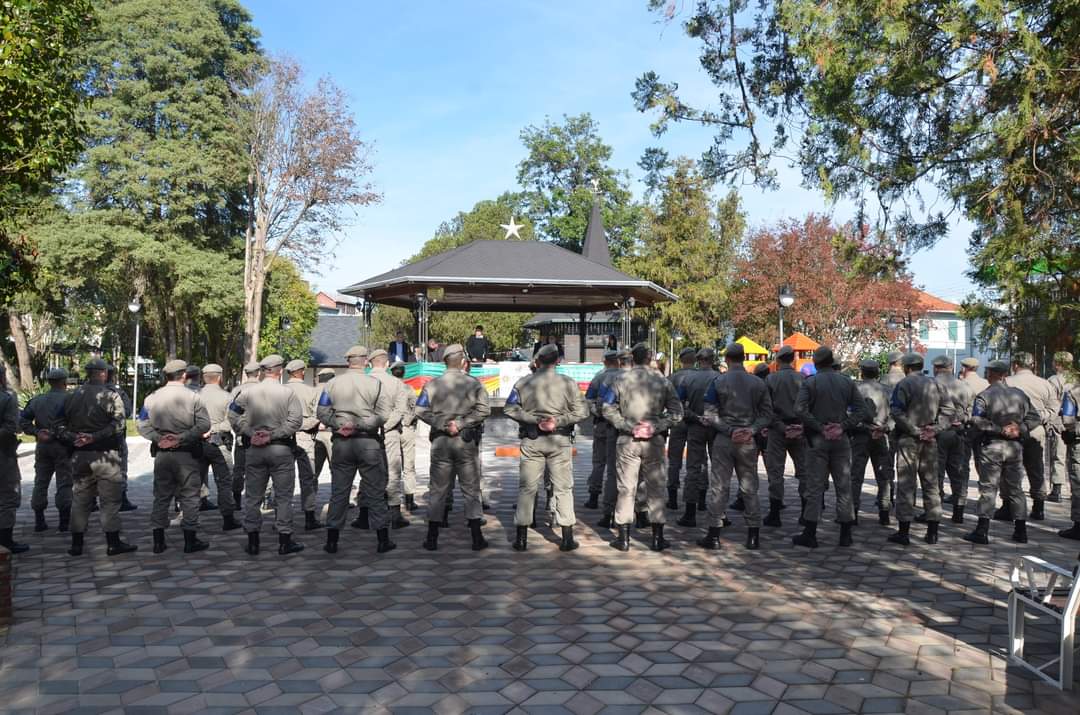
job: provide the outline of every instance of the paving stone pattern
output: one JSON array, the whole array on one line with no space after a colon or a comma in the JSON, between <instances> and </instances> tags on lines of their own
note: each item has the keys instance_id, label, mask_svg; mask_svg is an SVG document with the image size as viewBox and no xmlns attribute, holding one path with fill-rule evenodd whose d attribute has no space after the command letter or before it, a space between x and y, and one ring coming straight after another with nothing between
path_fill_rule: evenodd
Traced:
<instances>
[{"instance_id":1,"label":"paving stone pattern","mask_svg":"<svg viewBox=\"0 0 1080 715\"><path fill-rule=\"evenodd\" d=\"M492 455L500 440L484 438L490 550L472 553L459 504L435 554L422 550L422 510L409 528L394 532L398 550L378 557L372 533L346 529L337 557L321 551L322 533L297 535L308 550L284 559L272 547L256 558L243 553L243 532L221 533L217 513L203 513L203 534L212 548L193 557L183 555L180 530L171 528L167 553L151 554L148 520L152 478L145 443L132 442L131 493L140 510L123 515L126 536L141 546L136 554L109 559L94 517L84 558L67 557L65 536L33 533L29 500L32 457L22 458L23 502L16 536L33 547L15 560L15 623L0 633L0 710L5 712L258 713L371 712L384 713L703 713L745 715L872 713L1045 713L1077 715L1080 695L1063 694L1006 664L1006 590L1010 561L1017 553L1037 553L1061 565L1074 562L1078 546L1051 533L1066 519L1065 505L1049 505L1050 522L1031 525L1032 542L1022 548L1007 542L1007 526L993 526L993 547L977 549L960 538L965 529L944 523L938 548L916 542L907 549L885 543L886 530L870 516L856 530L855 548L837 548L837 526L824 523L819 550L796 550L790 543L798 508L786 509L782 529L763 529L762 551L745 551L741 516L726 530L721 552L704 552L693 544L700 531L669 526L672 549L660 555L647 550L642 532L628 555L609 549L610 533L593 526L600 514L579 508L581 549L563 555L550 527L531 533L528 553L510 550L517 462ZM591 445L586 437L577 443L577 497L582 503ZM426 482L426 440L419 440L421 483ZM1048 631L1029 625L1029 641L1051 637ZM264 526L264 545L276 543L269 520ZM324 504L329 492L325 470L319 497ZM788 485L787 503L797 504L793 482Z\"/></svg>"}]
</instances>

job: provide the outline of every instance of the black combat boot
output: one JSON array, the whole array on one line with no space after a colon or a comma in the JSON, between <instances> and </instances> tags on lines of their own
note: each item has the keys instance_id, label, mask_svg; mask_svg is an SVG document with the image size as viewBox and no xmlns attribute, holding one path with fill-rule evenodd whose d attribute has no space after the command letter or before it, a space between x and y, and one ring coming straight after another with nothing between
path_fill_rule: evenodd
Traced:
<instances>
[{"instance_id":1,"label":"black combat boot","mask_svg":"<svg viewBox=\"0 0 1080 715\"><path fill-rule=\"evenodd\" d=\"M636 528L646 528L652 525L648 517L648 513L644 511L640 511L636 513L636 519L635 524Z\"/></svg>"},{"instance_id":2,"label":"black combat boot","mask_svg":"<svg viewBox=\"0 0 1080 715\"><path fill-rule=\"evenodd\" d=\"M802 546L810 548L818 548L818 542L816 538L817 522L805 520L803 532L793 537L792 541L795 546Z\"/></svg>"},{"instance_id":3,"label":"black combat boot","mask_svg":"<svg viewBox=\"0 0 1080 715\"><path fill-rule=\"evenodd\" d=\"M59 509L59 514L58 533L65 533L69 531L70 525L70 519L71 508Z\"/></svg>"},{"instance_id":4,"label":"black combat boot","mask_svg":"<svg viewBox=\"0 0 1080 715\"><path fill-rule=\"evenodd\" d=\"M740 494L734 500L729 507L731 510L740 512L745 511L745 503L742 495Z\"/></svg>"},{"instance_id":5,"label":"black combat boot","mask_svg":"<svg viewBox=\"0 0 1080 715\"><path fill-rule=\"evenodd\" d=\"M617 536L615 540L610 543L611 547L624 552L630 551L630 524L617 524Z\"/></svg>"},{"instance_id":6,"label":"black combat boot","mask_svg":"<svg viewBox=\"0 0 1080 715\"><path fill-rule=\"evenodd\" d=\"M49 527L45 518L45 509L34 509L35 517L35 523L34 532L42 532L48 530Z\"/></svg>"},{"instance_id":7,"label":"black combat boot","mask_svg":"<svg viewBox=\"0 0 1080 715\"><path fill-rule=\"evenodd\" d=\"M137 510L138 506L132 503L128 498L128 493L126 488L122 492L122 497L121 504L119 511L123 512L127 512Z\"/></svg>"},{"instance_id":8,"label":"black combat boot","mask_svg":"<svg viewBox=\"0 0 1080 715\"><path fill-rule=\"evenodd\" d=\"M892 543L903 545L910 545L910 539L909 535L910 527L910 522L899 521L899 531L889 536L887 540Z\"/></svg>"},{"instance_id":9,"label":"black combat boot","mask_svg":"<svg viewBox=\"0 0 1080 715\"><path fill-rule=\"evenodd\" d=\"M720 537L721 529L720 527L709 527L705 536L697 541L696 543L703 548L709 550L719 550L721 547Z\"/></svg>"},{"instance_id":10,"label":"black combat boot","mask_svg":"<svg viewBox=\"0 0 1080 715\"><path fill-rule=\"evenodd\" d=\"M1012 513L1009 505L1006 501L992 515L993 520L1000 521L1012 521Z\"/></svg>"},{"instance_id":11,"label":"black combat boot","mask_svg":"<svg viewBox=\"0 0 1080 715\"><path fill-rule=\"evenodd\" d=\"M436 551L438 548L438 535L439 526L437 522L429 521L428 524L428 529L426 538L422 545L425 550L432 551Z\"/></svg>"},{"instance_id":12,"label":"black combat boot","mask_svg":"<svg viewBox=\"0 0 1080 715\"><path fill-rule=\"evenodd\" d=\"M1072 540L1080 540L1080 521L1074 522L1072 527L1059 531L1057 536Z\"/></svg>"},{"instance_id":13,"label":"black combat boot","mask_svg":"<svg viewBox=\"0 0 1080 715\"><path fill-rule=\"evenodd\" d=\"M291 533L279 533L279 555L287 555L300 552L304 549L304 545L298 542L293 541Z\"/></svg>"},{"instance_id":14,"label":"black combat boot","mask_svg":"<svg viewBox=\"0 0 1080 715\"><path fill-rule=\"evenodd\" d=\"M839 546L844 547L849 547L853 545L852 530L855 522L842 522L840 525L840 529Z\"/></svg>"},{"instance_id":15,"label":"black combat boot","mask_svg":"<svg viewBox=\"0 0 1080 715\"><path fill-rule=\"evenodd\" d=\"M1026 520L1019 519L1014 521L1014 531L1012 535L1011 540L1016 543L1028 543L1028 538L1026 526Z\"/></svg>"},{"instance_id":16,"label":"black combat boot","mask_svg":"<svg viewBox=\"0 0 1080 715\"><path fill-rule=\"evenodd\" d=\"M480 518L469 519L469 526L471 533L472 541L471 548L474 552L485 549L489 546L482 533L482 527Z\"/></svg>"},{"instance_id":17,"label":"black combat boot","mask_svg":"<svg viewBox=\"0 0 1080 715\"><path fill-rule=\"evenodd\" d=\"M340 533L338 529L328 528L326 533L327 535L326 543L324 545L323 549L326 553L333 554L338 553L338 545Z\"/></svg>"},{"instance_id":18,"label":"black combat boot","mask_svg":"<svg viewBox=\"0 0 1080 715\"><path fill-rule=\"evenodd\" d=\"M381 554L386 553L396 548L396 544L389 539L389 529L385 527L376 530L377 536L377 553Z\"/></svg>"},{"instance_id":19,"label":"black combat boot","mask_svg":"<svg viewBox=\"0 0 1080 715\"><path fill-rule=\"evenodd\" d=\"M308 531L317 530L323 528L324 524L318 521L314 510L308 510L304 512L305 514L305 530Z\"/></svg>"},{"instance_id":20,"label":"black combat boot","mask_svg":"<svg viewBox=\"0 0 1080 715\"><path fill-rule=\"evenodd\" d=\"M600 494L597 492L589 492L589 496L588 500L584 503L584 508L591 509L595 509L599 508L599 500Z\"/></svg>"},{"instance_id":21,"label":"black combat boot","mask_svg":"<svg viewBox=\"0 0 1080 715\"><path fill-rule=\"evenodd\" d=\"M964 521L965 506L958 503L954 503L951 521L956 524L962 524Z\"/></svg>"},{"instance_id":22,"label":"black combat boot","mask_svg":"<svg viewBox=\"0 0 1080 715\"><path fill-rule=\"evenodd\" d=\"M771 527L778 527L782 526L780 515L780 511L783 507L781 500L770 499L770 509L763 521L763 525Z\"/></svg>"},{"instance_id":23,"label":"black combat boot","mask_svg":"<svg viewBox=\"0 0 1080 715\"><path fill-rule=\"evenodd\" d=\"M205 550L209 548L209 543L200 540L197 536L197 532L194 530L184 530L184 541L185 539L184 553L192 553Z\"/></svg>"},{"instance_id":24,"label":"black combat boot","mask_svg":"<svg viewBox=\"0 0 1080 715\"><path fill-rule=\"evenodd\" d=\"M405 507L410 514L415 511L417 507L415 500L414 494L405 494Z\"/></svg>"},{"instance_id":25,"label":"black combat boot","mask_svg":"<svg viewBox=\"0 0 1080 715\"><path fill-rule=\"evenodd\" d=\"M111 532L106 532L107 545L107 555L111 556L124 554L136 551L138 546L124 542L120 538L120 531L113 531Z\"/></svg>"},{"instance_id":26,"label":"black combat boot","mask_svg":"<svg viewBox=\"0 0 1080 715\"><path fill-rule=\"evenodd\" d=\"M703 489L699 491L697 503L698 511L705 512L707 509L707 490Z\"/></svg>"},{"instance_id":27,"label":"black combat boot","mask_svg":"<svg viewBox=\"0 0 1080 715\"><path fill-rule=\"evenodd\" d=\"M1058 484L1053 485L1050 493L1047 498L1047 500L1054 503L1058 503L1062 501L1062 485Z\"/></svg>"},{"instance_id":28,"label":"black combat boot","mask_svg":"<svg viewBox=\"0 0 1080 715\"><path fill-rule=\"evenodd\" d=\"M990 523L990 518L979 517L975 530L970 533L963 536L964 540L977 544L990 544L988 536Z\"/></svg>"},{"instance_id":29,"label":"black combat boot","mask_svg":"<svg viewBox=\"0 0 1080 715\"><path fill-rule=\"evenodd\" d=\"M923 540L928 544L938 544L938 534L939 522L935 521L928 521L926 534Z\"/></svg>"},{"instance_id":30,"label":"black combat boot","mask_svg":"<svg viewBox=\"0 0 1080 715\"><path fill-rule=\"evenodd\" d=\"M1035 498L1033 501L1033 505L1029 515L1030 520L1041 521L1045 520L1044 499Z\"/></svg>"},{"instance_id":31,"label":"black combat boot","mask_svg":"<svg viewBox=\"0 0 1080 715\"><path fill-rule=\"evenodd\" d=\"M208 497L202 497L200 500L199 511L208 511L217 510L218 508L217 504L211 501L210 501Z\"/></svg>"},{"instance_id":32,"label":"black combat boot","mask_svg":"<svg viewBox=\"0 0 1080 715\"><path fill-rule=\"evenodd\" d=\"M250 555L258 555L260 550L260 536L259 532L247 532L248 539L248 543L245 551Z\"/></svg>"},{"instance_id":33,"label":"black combat boot","mask_svg":"<svg viewBox=\"0 0 1080 715\"><path fill-rule=\"evenodd\" d=\"M696 516L697 504L693 502L687 502L685 506L685 511L682 517L677 520L677 525L687 527L697 527Z\"/></svg>"},{"instance_id":34,"label":"black combat boot","mask_svg":"<svg viewBox=\"0 0 1080 715\"><path fill-rule=\"evenodd\" d=\"M0 529L0 546L4 546L13 554L25 553L30 547L28 545L15 542L13 536L13 528L8 528L4 529Z\"/></svg>"},{"instance_id":35,"label":"black combat boot","mask_svg":"<svg viewBox=\"0 0 1080 715\"><path fill-rule=\"evenodd\" d=\"M393 529L399 529L407 527L412 523L403 516L401 506L395 506L391 508L391 525Z\"/></svg>"},{"instance_id":36,"label":"black combat boot","mask_svg":"<svg viewBox=\"0 0 1080 715\"><path fill-rule=\"evenodd\" d=\"M577 549L579 545L573 538L573 526L561 526L562 534L562 538L559 549L564 552L572 551Z\"/></svg>"},{"instance_id":37,"label":"black combat boot","mask_svg":"<svg viewBox=\"0 0 1080 715\"><path fill-rule=\"evenodd\" d=\"M233 513L223 514L223 522L222 531L229 531L241 528L242 525L235 519L235 515Z\"/></svg>"},{"instance_id":38,"label":"black combat boot","mask_svg":"<svg viewBox=\"0 0 1080 715\"><path fill-rule=\"evenodd\" d=\"M162 553L166 550L167 546L165 538L165 532L164 528L155 528L152 530L153 544L152 551L156 554Z\"/></svg>"},{"instance_id":39,"label":"black combat boot","mask_svg":"<svg viewBox=\"0 0 1080 715\"><path fill-rule=\"evenodd\" d=\"M889 526L891 522L890 521L890 514L889 510L879 510L878 514L879 520L879 524L883 526Z\"/></svg>"},{"instance_id":40,"label":"black combat boot","mask_svg":"<svg viewBox=\"0 0 1080 715\"><path fill-rule=\"evenodd\" d=\"M616 525L614 521L614 516L613 512L606 512L602 518L597 524L598 527L605 528L614 528Z\"/></svg>"},{"instance_id":41,"label":"black combat boot","mask_svg":"<svg viewBox=\"0 0 1080 715\"><path fill-rule=\"evenodd\" d=\"M747 535L746 548L752 550L758 550L760 547L760 529L757 527L749 527Z\"/></svg>"},{"instance_id":42,"label":"black combat boot","mask_svg":"<svg viewBox=\"0 0 1080 715\"><path fill-rule=\"evenodd\" d=\"M84 540L84 533L80 532L72 532L71 537L71 545L68 551L69 555L74 556L79 556L83 554Z\"/></svg>"},{"instance_id":43,"label":"black combat boot","mask_svg":"<svg viewBox=\"0 0 1080 715\"><path fill-rule=\"evenodd\" d=\"M652 537L650 545L650 549L657 552L662 551L667 548L670 544L664 537L663 533L664 529L664 524L652 524Z\"/></svg>"},{"instance_id":44,"label":"black combat boot","mask_svg":"<svg viewBox=\"0 0 1080 715\"><path fill-rule=\"evenodd\" d=\"M678 488L668 488L668 501L666 505L666 508L674 510L678 510Z\"/></svg>"},{"instance_id":45,"label":"black combat boot","mask_svg":"<svg viewBox=\"0 0 1080 715\"><path fill-rule=\"evenodd\" d=\"M370 529L368 508L362 506L358 508L356 517L350 525L354 528L365 530Z\"/></svg>"},{"instance_id":46,"label":"black combat boot","mask_svg":"<svg viewBox=\"0 0 1080 715\"><path fill-rule=\"evenodd\" d=\"M522 552L527 550L527 542L528 526L517 526L515 532L515 539L511 547L516 551Z\"/></svg>"}]
</instances>

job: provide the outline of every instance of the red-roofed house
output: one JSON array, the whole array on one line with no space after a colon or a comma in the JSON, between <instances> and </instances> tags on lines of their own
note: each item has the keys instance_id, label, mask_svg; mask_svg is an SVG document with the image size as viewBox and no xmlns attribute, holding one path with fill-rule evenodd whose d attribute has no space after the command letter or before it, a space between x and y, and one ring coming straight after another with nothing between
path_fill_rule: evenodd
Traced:
<instances>
[{"instance_id":1,"label":"red-roofed house","mask_svg":"<svg viewBox=\"0 0 1080 715\"><path fill-rule=\"evenodd\" d=\"M927 364L939 355L946 355L954 360L954 365L967 356L979 357L983 365L991 356L979 348L975 343L972 323L959 315L961 306L923 291L919 291L919 313L912 315L912 330L916 339L925 349L925 359Z\"/></svg>"},{"instance_id":2,"label":"red-roofed house","mask_svg":"<svg viewBox=\"0 0 1080 715\"><path fill-rule=\"evenodd\" d=\"M324 315L357 315L359 300L354 297L328 293L320 290L316 295L318 306L319 314Z\"/></svg>"}]
</instances>

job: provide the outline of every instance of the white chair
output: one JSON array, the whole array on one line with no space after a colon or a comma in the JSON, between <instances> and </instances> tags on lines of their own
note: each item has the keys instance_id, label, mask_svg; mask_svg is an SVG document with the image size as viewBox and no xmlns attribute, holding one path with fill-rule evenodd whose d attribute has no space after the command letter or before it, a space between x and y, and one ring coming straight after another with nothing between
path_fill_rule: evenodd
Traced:
<instances>
[{"instance_id":1,"label":"white chair","mask_svg":"<svg viewBox=\"0 0 1080 715\"><path fill-rule=\"evenodd\" d=\"M1012 589L1009 598L1009 661L1025 668L1062 690L1071 690L1073 685L1074 639L1077 614L1080 607L1080 556L1072 572L1033 556L1021 556L1015 561L1011 574ZM1059 622L1060 652L1059 656L1040 665L1025 660L1023 655L1025 616L1029 607ZM1058 678L1053 677L1046 671L1057 663L1058 667Z\"/></svg>"}]
</instances>

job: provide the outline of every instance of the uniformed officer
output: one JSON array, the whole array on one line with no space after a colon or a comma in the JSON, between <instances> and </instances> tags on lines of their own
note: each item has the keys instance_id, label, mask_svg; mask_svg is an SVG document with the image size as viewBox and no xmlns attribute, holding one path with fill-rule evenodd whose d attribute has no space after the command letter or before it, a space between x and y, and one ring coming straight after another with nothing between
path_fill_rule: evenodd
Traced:
<instances>
[{"instance_id":1,"label":"uniformed officer","mask_svg":"<svg viewBox=\"0 0 1080 715\"><path fill-rule=\"evenodd\" d=\"M921 482L927 525L925 540L928 544L937 543L941 508L940 493L937 477L937 435L949 426L948 420L942 411L942 405L948 399L939 383L923 373L923 357L917 353L908 353L902 360L906 375L893 391L890 402L891 415L895 424L897 440L898 484L896 506L899 531L888 538L891 542L906 545L910 543L909 530L914 514L916 483Z\"/></svg>"},{"instance_id":2,"label":"uniformed officer","mask_svg":"<svg viewBox=\"0 0 1080 715\"><path fill-rule=\"evenodd\" d=\"M15 542L13 537L16 512L21 503L20 476L17 457L19 421L18 398L8 387L5 367L0 363L0 546L5 547L14 554L23 553L29 550L29 546Z\"/></svg>"},{"instance_id":3,"label":"uniformed officer","mask_svg":"<svg viewBox=\"0 0 1080 715\"><path fill-rule=\"evenodd\" d=\"M711 348L701 348L696 355L696 375L685 383L686 393L682 398L684 407L684 420L687 424L687 443L686 476L684 483L684 496L685 512L676 522L679 526L697 527L696 513L707 509L706 498L710 469L710 457L712 453L715 433L712 427L701 420L705 409L704 398L715 377L719 374L715 368L715 351Z\"/></svg>"},{"instance_id":4,"label":"uniformed officer","mask_svg":"<svg viewBox=\"0 0 1080 715\"><path fill-rule=\"evenodd\" d=\"M304 546L292 539L292 500L295 489L295 435L303 423L303 408L294 391L280 383L284 362L280 355L269 355L259 363L264 378L257 383L244 385L230 405L229 420L234 430L245 441L246 475L245 529L248 536L247 554L258 555L260 548L260 530L262 522L261 499L266 491L267 483L272 481L276 510L275 523L279 538L279 555L286 555L303 550Z\"/></svg>"},{"instance_id":5,"label":"uniformed officer","mask_svg":"<svg viewBox=\"0 0 1080 715\"><path fill-rule=\"evenodd\" d=\"M217 491L218 501L223 520L223 532L237 529L242 527L235 517L238 502L234 499L232 450L234 440L228 418L228 407L233 397L221 387L223 370L220 365L212 363L204 366L201 371L203 386L199 392L201 402L206 409L211 423L209 433L202 445L202 457L200 461L201 484L207 484L208 471L212 467Z\"/></svg>"},{"instance_id":6,"label":"uniformed officer","mask_svg":"<svg viewBox=\"0 0 1080 715\"><path fill-rule=\"evenodd\" d=\"M618 354L617 350L607 349L603 354L603 368L594 375L585 393L585 398L593 420L593 429L591 469L588 481L589 497L583 507L590 509L600 508L599 500L604 486L604 479L608 464L608 442L611 430L601 412L601 400L602 390L618 371Z\"/></svg>"},{"instance_id":7,"label":"uniformed officer","mask_svg":"<svg viewBox=\"0 0 1080 715\"><path fill-rule=\"evenodd\" d=\"M1026 433L1041 427L1042 421L1023 391L1006 386L1005 378L1009 371L1009 364L1001 360L989 362L987 374L991 385L976 397L972 412L972 430L980 433L982 445L980 449L978 523L975 530L962 538L977 544L988 544L989 527L997 494L1003 480L1011 483L1008 497L1012 513L1015 517L1012 540L1018 543L1027 543L1026 521L1027 505L1021 485L1022 441Z\"/></svg>"},{"instance_id":8,"label":"uniformed officer","mask_svg":"<svg viewBox=\"0 0 1080 715\"><path fill-rule=\"evenodd\" d=\"M121 501L120 512L133 511L139 508L128 499L128 476L129 456L125 430L125 436L120 441L120 455L123 486L121 494ZM125 420L129 415L134 418L133 404L127 392L120 388L116 380L117 371L115 365L107 364L106 386L119 394L123 403L125 412Z\"/></svg>"},{"instance_id":9,"label":"uniformed officer","mask_svg":"<svg viewBox=\"0 0 1080 715\"><path fill-rule=\"evenodd\" d=\"M887 364L887 370L886 374L882 376L880 381L889 391L891 396L892 391L895 387L905 376L905 372L901 364L903 353L896 351L892 351L887 354L886 360Z\"/></svg>"},{"instance_id":10,"label":"uniformed officer","mask_svg":"<svg viewBox=\"0 0 1080 715\"><path fill-rule=\"evenodd\" d=\"M237 433L234 442L232 481L232 491L235 508L246 514L242 504L242 497L245 485L246 467L246 439ZM261 365L256 361L247 363L244 367L244 377L242 382L233 388L230 394L233 402L241 391L261 380L262 372ZM262 495L252 497L261 504ZM230 428L232 425L232 420L230 416Z\"/></svg>"},{"instance_id":11,"label":"uniformed officer","mask_svg":"<svg viewBox=\"0 0 1080 715\"><path fill-rule=\"evenodd\" d=\"M634 520L639 479L643 478L652 533L651 550L660 551L669 546L663 535L665 515L663 455L666 430L683 418L683 406L671 383L649 368L651 352L647 345L640 343L632 348L633 367L612 384L604 394L603 415L618 433L616 442L618 490L615 518L619 536L610 546L622 551L629 551L630 527Z\"/></svg>"},{"instance_id":12,"label":"uniformed officer","mask_svg":"<svg viewBox=\"0 0 1080 715\"><path fill-rule=\"evenodd\" d=\"M938 457L937 472L940 493L944 503L944 481L947 474L949 479L952 502L952 523L962 524L965 509L968 484L966 464L969 454L965 446L965 429L970 417L975 396L969 384L960 380L953 374L953 360L945 355L938 355L932 362L935 379L942 388L946 397L942 404L942 414L948 426L939 433L937 440Z\"/></svg>"},{"instance_id":13,"label":"uniformed officer","mask_svg":"<svg viewBox=\"0 0 1080 715\"><path fill-rule=\"evenodd\" d=\"M63 414L56 421L57 437L62 443L72 448L73 500L71 519L72 539L69 554L73 556L81 555L84 547L84 536L92 503L97 498L100 505L101 522L108 542L107 554L111 556L135 551L137 547L120 540L121 520L119 516L123 485L120 456L120 442L125 439L125 407L120 395L106 385L107 363L95 357L86 364L87 382L75 389L69 398Z\"/></svg>"},{"instance_id":14,"label":"uniformed officer","mask_svg":"<svg viewBox=\"0 0 1080 715\"><path fill-rule=\"evenodd\" d=\"M49 528L45 518L45 513L48 503L48 490L54 474L56 479L55 504L59 514L59 532L69 531L72 495L71 459L66 447L56 439L55 421L62 412L69 396L67 388L68 372L62 368L50 368L45 375L51 390L33 397L27 404L20 415L20 430L35 437L35 478L31 501L35 516L35 532L42 532Z\"/></svg>"},{"instance_id":15,"label":"uniformed officer","mask_svg":"<svg viewBox=\"0 0 1080 715\"><path fill-rule=\"evenodd\" d=\"M968 383L976 396L989 387L989 382L978 374L979 362L978 358L974 357L965 357L961 362L961 372L960 379Z\"/></svg>"},{"instance_id":16,"label":"uniformed officer","mask_svg":"<svg viewBox=\"0 0 1080 715\"><path fill-rule=\"evenodd\" d=\"M1062 422L1062 439L1067 448L1066 457L1071 493L1071 512L1070 517L1073 522L1072 526L1058 532L1059 536L1069 539L1080 540L1080 435L1078 435L1078 407L1080 403L1080 379L1074 371L1067 376L1063 393L1062 404L1059 412Z\"/></svg>"},{"instance_id":17,"label":"uniformed officer","mask_svg":"<svg viewBox=\"0 0 1080 715\"><path fill-rule=\"evenodd\" d=\"M415 455L416 423L415 407L417 396L413 388L406 383L405 387L406 401L406 409L402 419L401 443L402 451L402 486L405 509L411 513L416 510L415 494L416 488ZM406 373L406 362L396 361L390 365L390 373L400 380L404 380Z\"/></svg>"},{"instance_id":18,"label":"uniformed officer","mask_svg":"<svg viewBox=\"0 0 1080 715\"><path fill-rule=\"evenodd\" d=\"M737 478L748 530L746 545L747 549L758 549L761 520L758 495L757 450L754 438L773 421L773 412L768 389L764 382L744 369L745 354L743 344L733 343L724 351L728 371L714 378L705 396L703 421L714 430L713 457L708 490L708 533L697 543L708 550L720 549L719 539L726 509L732 475Z\"/></svg>"},{"instance_id":19,"label":"uniformed officer","mask_svg":"<svg viewBox=\"0 0 1080 715\"><path fill-rule=\"evenodd\" d=\"M286 386L295 393L302 406L303 417L300 429L296 434L296 445L295 456L302 507L305 517L305 530L309 531L323 528L323 524L316 519L318 482L315 470L315 437L318 431L319 423L316 410L321 391L307 384L304 378L307 366L303 360L294 359L287 364L285 370L288 377Z\"/></svg>"},{"instance_id":20,"label":"uniformed officer","mask_svg":"<svg viewBox=\"0 0 1080 715\"><path fill-rule=\"evenodd\" d=\"M793 544L817 548L817 525L821 515L823 494L830 475L836 492L836 509L841 528L839 546L852 546L851 532L854 515L851 499L851 448L848 434L858 425L866 421L868 409L854 382L834 369L833 351L825 345L815 351L813 361L817 372L801 382L794 412L802 423L807 435L807 465L808 481L804 514L804 532L793 538Z\"/></svg>"},{"instance_id":21,"label":"uniformed officer","mask_svg":"<svg viewBox=\"0 0 1080 715\"><path fill-rule=\"evenodd\" d=\"M684 451L686 447L688 424L683 421L673 425L670 430L667 447L668 467L668 479L667 483L668 497L667 509L678 509L678 493L680 485L680 473L683 467ZM687 384L696 374L696 349L686 346L679 353L680 368L676 370L668 377L680 398L684 402L688 393Z\"/></svg>"},{"instance_id":22,"label":"uniformed officer","mask_svg":"<svg viewBox=\"0 0 1080 715\"><path fill-rule=\"evenodd\" d=\"M162 371L167 383L147 397L138 416L137 427L140 434L151 442L154 459L153 504L150 521L153 531L153 553L163 553L166 549L165 530L169 524L169 505L178 498L183 512L181 523L185 540L184 553L192 553L207 549L209 544L198 539L197 532L199 521L200 462L204 456L205 437L211 432L212 422L199 392L189 389L190 383L186 374L188 366L185 361L173 359L166 363Z\"/></svg>"},{"instance_id":23,"label":"uniformed officer","mask_svg":"<svg viewBox=\"0 0 1080 715\"><path fill-rule=\"evenodd\" d=\"M606 470L602 495L602 504L605 516L598 522L598 526L605 528L612 528L616 526L615 515L618 493L617 456L616 452L618 432L611 424L607 423L606 459ZM603 397L610 390L612 385L630 370L632 362L631 351L622 348L616 352L617 369L612 371L600 387L600 415L607 421L603 411Z\"/></svg>"},{"instance_id":24,"label":"uniformed officer","mask_svg":"<svg viewBox=\"0 0 1080 715\"><path fill-rule=\"evenodd\" d=\"M389 512L386 499L387 468L383 434L383 427L394 411L395 394L376 375L366 373L369 355L366 346L355 346L346 351L347 371L326 384L319 399L317 413L319 420L333 431L333 445L330 464L332 479L327 525L327 539L324 549L327 553L337 553L340 531L345 522L352 485L358 471L360 475L359 507L367 510L368 524L377 533L377 553L385 553L397 547L389 538Z\"/></svg>"},{"instance_id":25,"label":"uniformed officer","mask_svg":"<svg viewBox=\"0 0 1080 715\"><path fill-rule=\"evenodd\" d=\"M1026 351L1013 354L1012 363L1012 374L1005 380L1008 386L1018 388L1027 395L1032 405L1042 420L1042 424L1022 438L1023 462L1032 501L1030 520L1040 521L1045 519L1044 504L1047 494L1045 478L1046 426L1052 424L1060 408L1060 400L1055 399L1054 389L1046 380L1034 374L1034 356ZM1003 500L1008 491L1006 482L1001 489Z\"/></svg>"},{"instance_id":26,"label":"uniformed officer","mask_svg":"<svg viewBox=\"0 0 1080 715\"><path fill-rule=\"evenodd\" d=\"M893 426L890 414L890 392L879 380L880 367L876 360L867 359L860 362L860 381L856 384L856 388L865 401L867 408L867 418L853 429L850 435L852 454L852 469L851 473L853 510L856 524L861 506L861 497L867 463L871 464L877 486L878 517L880 525L889 525L891 504L890 488L893 478L893 466L889 441Z\"/></svg>"},{"instance_id":27,"label":"uniformed officer","mask_svg":"<svg viewBox=\"0 0 1080 715\"><path fill-rule=\"evenodd\" d=\"M1064 427L1060 414L1055 414L1047 430L1048 470L1051 480L1051 491L1046 500L1053 502L1060 502L1062 498L1062 487L1068 480L1068 469L1067 446L1063 439ZM1056 403L1060 405L1073 378L1073 354L1066 351L1061 351L1054 354L1053 365L1055 372L1047 380L1053 389Z\"/></svg>"},{"instance_id":28,"label":"uniformed officer","mask_svg":"<svg viewBox=\"0 0 1080 715\"><path fill-rule=\"evenodd\" d=\"M766 526L777 527L781 526L780 510L784 509L784 471L788 455L792 458L801 504L800 518L805 509L806 475L806 441L803 426L795 412L795 405L804 376L794 368L795 352L791 346L784 344L777 353L777 370L766 378L774 418L766 434L765 466L768 479L770 510L763 522Z\"/></svg>"},{"instance_id":29,"label":"uniformed officer","mask_svg":"<svg viewBox=\"0 0 1080 715\"><path fill-rule=\"evenodd\" d=\"M589 410L576 382L568 376L556 373L555 367L559 359L557 345L548 344L540 348L535 357L537 371L516 383L506 400L505 415L520 424L520 480L515 518L516 536L513 547L517 551L526 551L528 527L534 522L534 508L539 485L547 469L550 476L556 524L562 531L561 551L573 551L578 545L573 538L574 524L572 441L574 426L589 416Z\"/></svg>"},{"instance_id":30,"label":"uniformed officer","mask_svg":"<svg viewBox=\"0 0 1080 715\"><path fill-rule=\"evenodd\" d=\"M418 418L431 426L431 439L428 502L428 533L423 545L428 551L438 550L438 527L446 514L446 496L453 486L455 474L459 480L464 499L464 508L472 536L472 550L480 550L488 547L481 530L482 507L479 475L477 471L477 429L490 413L489 399L483 385L461 370L465 360L464 348L458 343L446 347L443 354L446 372L423 387L417 400L415 410Z\"/></svg>"},{"instance_id":31,"label":"uniformed officer","mask_svg":"<svg viewBox=\"0 0 1080 715\"><path fill-rule=\"evenodd\" d=\"M332 431L320 422L314 445L315 457L314 467L316 480L320 478L324 464L329 462L332 446ZM317 383L316 387L320 395L325 385L337 375L333 368L325 367L319 370L316 377Z\"/></svg>"},{"instance_id":32,"label":"uniformed officer","mask_svg":"<svg viewBox=\"0 0 1080 715\"><path fill-rule=\"evenodd\" d=\"M387 468L387 483L385 489L389 502L391 527L395 529L407 527L411 523L402 516L402 506L404 505L402 436L404 416L409 409L408 395L412 392L402 381L388 371L389 355L385 350L377 349L370 353L371 374L382 383L383 391L391 397L392 410L383 426L384 446Z\"/></svg>"}]
</instances>

